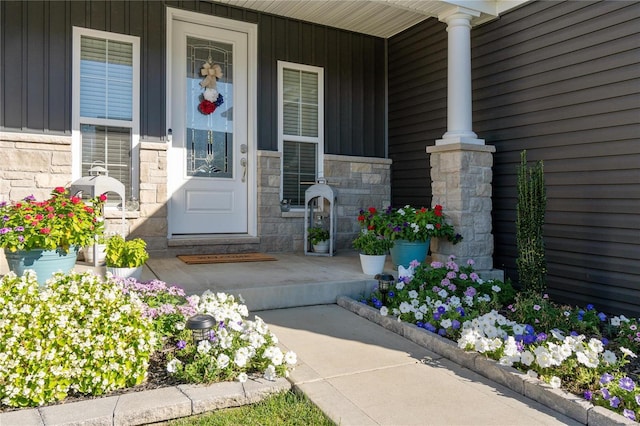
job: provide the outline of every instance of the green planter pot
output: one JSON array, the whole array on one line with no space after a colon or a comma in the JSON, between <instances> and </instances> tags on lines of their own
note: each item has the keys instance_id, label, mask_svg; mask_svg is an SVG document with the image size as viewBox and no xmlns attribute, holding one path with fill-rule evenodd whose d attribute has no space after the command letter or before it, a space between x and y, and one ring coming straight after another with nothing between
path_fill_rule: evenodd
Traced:
<instances>
[{"instance_id":1,"label":"green planter pot","mask_svg":"<svg viewBox=\"0 0 640 426\"><path fill-rule=\"evenodd\" d=\"M21 277L27 269L34 270L37 276L38 283L42 285L56 272L61 271L68 274L74 267L77 259L78 247L71 247L67 252L62 249L50 250L35 249L27 251L20 250L13 252L4 248L5 255L10 271Z\"/></svg>"},{"instance_id":2,"label":"green planter pot","mask_svg":"<svg viewBox=\"0 0 640 426\"><path fill-rule=\"evenodd\" d=\"M395 268L401 265L407 269L413 260L416 260L421 263L425 261L430 245L430 240L422 242L420 241L412 242L405 240L395 240L393 246L390 250L391 258Z\"/></svg>"}]
</instances>

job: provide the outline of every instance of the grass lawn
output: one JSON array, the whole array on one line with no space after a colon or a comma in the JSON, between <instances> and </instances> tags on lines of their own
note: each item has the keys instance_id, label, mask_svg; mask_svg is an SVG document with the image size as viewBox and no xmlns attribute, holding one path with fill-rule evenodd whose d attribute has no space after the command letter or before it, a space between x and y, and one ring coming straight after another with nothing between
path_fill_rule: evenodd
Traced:
<instances>
[{"instance_id":1,"label":"grass lawn","mask_svg":"<svg viewBox=\"0 0 640 426\"><path fill-rule=\"evenodd\" d=\"M284 392L268 398L256 404L222 410L169 422L169 426L185 426L189 425L210 426L227 426L236 425L251 426L255 425L266 426L294 425L331 426L336 425L303 395L290 392Z\"/></svg>"}]
</instances>

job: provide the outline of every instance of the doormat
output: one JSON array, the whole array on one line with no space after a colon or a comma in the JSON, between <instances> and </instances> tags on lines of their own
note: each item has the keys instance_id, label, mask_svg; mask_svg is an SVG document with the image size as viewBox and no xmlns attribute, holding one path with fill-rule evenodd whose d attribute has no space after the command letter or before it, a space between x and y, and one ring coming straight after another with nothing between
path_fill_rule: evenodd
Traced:
<instances>
[{"instance_id":1,"label":"doormat","mask_svg":"<svg viewBox=\"0 0 640 426\"><path fill-rule=\"evenodd\" d=\"M275 257L259 253L235 253L233 254L215 254L193 255L178 255L177 257L184 262L188 264L206 264L225 263L248 262L277 261Z\"/></svg>"}]
</instances>

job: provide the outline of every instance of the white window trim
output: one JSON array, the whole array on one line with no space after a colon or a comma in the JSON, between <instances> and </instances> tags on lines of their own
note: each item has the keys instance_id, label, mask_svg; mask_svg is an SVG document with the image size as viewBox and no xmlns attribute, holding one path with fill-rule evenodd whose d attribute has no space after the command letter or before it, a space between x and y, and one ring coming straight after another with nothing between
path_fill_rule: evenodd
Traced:
<instances>
[{"instance_id":1,"label":"white window trim","mask_svg":"<svg viewBox=\"0 0 640 426\"><path fill-rule=\"evenodd\" d=\"M283 72L285 68L316 73L318 76L318 137L310 137L286 135L286 140L297 142L317 143L317 178L324 178L324 68L285 61L278 61L277 67L278 91L278 150L282 155L285 136L283 132L284 130L284 117L283 110L284 102L283 95L284 91ZM281 177L280 188L280 199L283 198L283 183ZM283 157L281 154L281 170L283 170Z\"/></svg>"},{"instance_id":2,"label":"white window trim","mask_svg":"<svg viewBox=\"0 0 640 426\"><path fill-rule=\"evenodd\" d=\"M80 130L81 123L105 126L122 127L131 127L131 157L131 182L132 188L124 188L128 198L132 196L131 191L135 194L139 194L140 178L139 174L140 166L139 144L140 138L140 37L83 28L73 26L73 33L72 93L72 179L74 181L81 177L82 169L81 153L82 137ZM132 120L122 120L104 119L84 117L81 121L80 112L80 62L81 36L86 36L130 43L132 44L133 66L133 87Z\"/></svg>"}]
</instances>

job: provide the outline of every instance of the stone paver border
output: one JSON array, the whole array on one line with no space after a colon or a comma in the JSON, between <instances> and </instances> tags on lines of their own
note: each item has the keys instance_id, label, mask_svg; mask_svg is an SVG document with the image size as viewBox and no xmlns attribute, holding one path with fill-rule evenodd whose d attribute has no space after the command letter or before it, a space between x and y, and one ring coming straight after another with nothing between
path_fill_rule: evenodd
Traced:
<instances>
[{"instance_id":1,"label":"stone paver border","mask_svg":"<svg viewBox=\"0 0 640 426\"><path fill-rule=\"evenodd\" d=\"M493 381L507 387L520 394L544 405L577 421L589 426L636 425L639 424L603 407L595 406L582 398L560 389L555 389L541 381L522 373L514 368L500 365L495 361L475 352L468 352L461 349L452 341L408 323L402 322L393 317L380 315L378 310L346 296L340 296L337 301L338 305L399 335Z\"/></svg>"},{"instance_id":2,"label":"stone paver border","mask_svg":"<svg viewBox=\"0 0 640 426\"><path fill-rule=\"evenodd\" d=\"M264 379L249 379L246 383L232 382L222 382L207 386L197 385L182 385L81 401L77 402L0 413L0 425L24 426L39 425L85 425L108 426L137 425L162 422L221 409L256 403L270 395L291 389L291 384L287 379L279 378L275 381L268 381Z\"/></svg>"}]
</instances>

